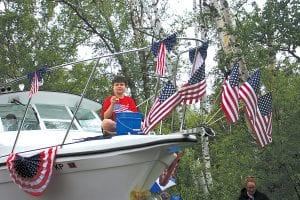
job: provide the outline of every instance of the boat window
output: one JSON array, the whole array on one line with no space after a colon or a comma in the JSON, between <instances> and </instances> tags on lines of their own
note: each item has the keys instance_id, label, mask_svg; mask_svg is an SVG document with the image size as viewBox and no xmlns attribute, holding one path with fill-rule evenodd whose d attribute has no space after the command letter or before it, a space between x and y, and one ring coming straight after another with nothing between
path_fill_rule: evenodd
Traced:
<instances>
[{"instance_id":1,"label":"boat window","mask_svg":"<svg viewBox=\"0 0 300 200\"><path fill-rule=\"evenodd\" d=\"M23 116L25 112L26 106L23 105L9 104L2 105L4 104L0 105L0 112L2 127L3 131L17 131L19 126L21 125L21 123ZM35 113L33 109L34 108L29 107L25 118L22 130L40 130L39 122Z\"/></svg>"},{"instance_id":2,"label":"boat window","mask_svg":"<svg viewBox=\"0 0 300 200\"><path fill-rule=\"evenodd\" d=\"M56 105L52 105L36 104L36 106L41 118L44 119L52 119L67 120L71 120L71 117L67 110L65 106Z\"/></svg>"},{"instance_id":3,"label":"boat window","mask_svg":"<svg viewBox=\"0 0 300 200\"><path fill-rule=\"evenodd\" d=\"M44 121L44 123L47 129L65 129L67 130L70 125L70 122L56 121ZM77 129L75 125L73 123L71 129L74 130L76 130Z\"/></svg>"},{"instance_id":4,"label":"boat window","mask_svg":"<svg viewBox=\"0 0 300 200\"><path fill-rule=\"evenodd\" d=\"M59 105L50 105L40 104L36 104L36 107L40 116L44 123L46 128L49 129L68 129L69 126L72 118L65 106ZM77 128L73 123L71 129L76 130Z\"/></svg>"},{"instance_id":5,"label":"boat window","mask_svg":"<svg viewBox=\"0 0 300 200\"><path fill-rule=\"evenodd\" d=\"M96 117L92 111L85 109L80 108L76 114L76 118L80 125L83 130L88 131L101 131L101 122L99 118L96 118ZM75 111L75 108L71 108L71 110L74 114Z\"/></svg>"}]
</instances>

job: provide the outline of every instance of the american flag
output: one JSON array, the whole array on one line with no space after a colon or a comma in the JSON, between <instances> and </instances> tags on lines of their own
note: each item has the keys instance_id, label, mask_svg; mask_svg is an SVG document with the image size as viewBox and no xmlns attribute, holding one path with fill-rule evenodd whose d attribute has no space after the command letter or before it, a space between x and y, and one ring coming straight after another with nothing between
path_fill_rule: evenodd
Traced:
<instances>
[{"instance_id":1,"label":"american flag","mask_svg":"<svg viewBox=\"0 0 300 200\"><path fill-rule=\"evenodd\" d=\"M260 71L258 69L250 78L249 80L242 85L239 89L239 96L243 101L244 102L247 109L250 114L250 116L254 119L253 123L255 126L255 122L257 110L257 96L259 88L260 75Z\"/></svg>"},{"instance_id":2,"label":"american flag","mask_svg":"<svg viewBox=\"0 0 300 200\"><path fill-rule=\"evenodd\" d=\"M165 44L163 40L160 45L159 52L158 51L158 56L156 68L156 73L160 75L160 76L164 76L165 70L165 65L166 53Z\"/></svg>"},{"instance_id":3,"label":"american flag","mask_svg":"<svg viewBox=\"0 0 300 200\"><path fill-rule=\"evenodd\" d=\"M168 182L170 178L174 175L180 160L180 158L181 158L179 153L175 153L173 154L177 156L176 157L173 161L168 168L166 168L160 176L159 179L159 184L163 186L165 186Z\"/></svg>"},{"instance_id":4,"label":"american flag","mask_svg":"<svg viewBox=\"0 0 300 200\"><path fill-rule=\"evenodd\" d=\"M33 196L41 196L45 190L49 183L51 178L54 161L56 155L57 147L52 147L36 155L29 157L23 157L17 154L13 153L10 154L6 162L8 170L13 181L16 184L24 191L29 194Z\"/></svg>"},{"instance_id":5,"label":"american flag","mask_svg":"<svg viewBox=\"0 0 300 200\"><path fill-rule=\"evenodd\" d=\"M181 98L176 90L175 86L169 81L164 87L161 91L159 96L155 101L151 109L145 119L143 125L143 131L146 135L147 134L163 119L181 102Z\"/></svg>"},{"instance_id":6,"label":"american flag","mask_svg":"<svg viewBox=\"0 0 300 200\"><path fill-rule=\"evenodd\" d=\"M39 81L38 76L36 70L34 73L34 76L31 83L31 88L29 94L30 99L32 96L38 92L39 88Z\"/></svg>"},{"instance_id":7,"label":"american flag","mask_svg":"<svg viewBox=\"0 0 300 200\"><path fill-rule=\"evenodd\" d=\"M201 67L197 69L188 82L181 87L178 92L184 104L192 104L198 102L205 93L206 91L205 69L205 67L203 64Z\"/></svg>"},{"instance_id":8,"label":"american flag","mask_svg":"<svg viewBox=\"0 0 300 200\"><path fill-rule=\"evenodd\" d=\"M267 135L270 142L272 141L272 95L273 94L269 93L263 96L258 99L258 104L259 110L263 118L263 122L266 128L266 135Z\"/></svg>"},{"instance_id":9,"label":"american flag","mask_svg":"<svg viewBox=\"0 0 300 200\"><path fill-rule=\"evenodd\" d=\"M129 110L129 105L125 105L117 103L117 104L114 105L114 112L128 112Z\"/></svg>"},{"instance_id":10,"label":"american flag","mask_svg":"<svg viewBox=\"0 0 300 200\"><path fill-rule=\"evenodd\" d=\"M194 67L193 73L200 67L205 63L205 60L207 56L208 42L205 42L201 47L195 48L189 50L189 58L191 63L193 63ZM196 59L195 57L196 55Z\"/></svg>"},{"instance_id":11,"label":"american flag","mask_svg":"<svg viewBox=\"0 0 300 200\"><path fill-rule=\"evenodd\" d=\"M258 144L262 147L272 142L272 97L271 93L267 93L269 94L264 95L259 98L258 99L257 113L254 120L247 108L246 109L246 116L252 129L254 135L257 143Z\"/></svg>"},{"instance_id":12,"label":"american flag","mask_svg":"<svg viewBox=\"0 0 300 200\"><path fill-rule=\"evenodd\" d=\"M228 79L225 82L222 89L221 100L221 107L226 117L230 123L232 123L236 122L239 118L239 105L238 101L239 85L239 65L238 63L233 66L233 67Z\"/></svg>"}]
</instances>

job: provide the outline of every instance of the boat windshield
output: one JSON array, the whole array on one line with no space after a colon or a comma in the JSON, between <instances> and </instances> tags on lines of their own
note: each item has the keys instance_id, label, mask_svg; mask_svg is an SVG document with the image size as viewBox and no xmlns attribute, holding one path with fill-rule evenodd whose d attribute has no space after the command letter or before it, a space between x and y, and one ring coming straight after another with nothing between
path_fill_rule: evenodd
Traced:
<instances>
[{"instance_id":1,"label":"boat windshield","mask_svg":"<svg viewBox=\"0 0 300 200\"><path fill-rule=\"evenodd\" d=\"M75 110L75 108L70 108L66 106L62 105L53 105L39 104L35 104L36 107L40 116L41 120L44 124L46 129L67 129L70 125L73 114ZM95 113L90 110L80 108L77 113L76 115L76 119L72 125L71 129L73 130L77 130L81 129L87 131L97 131L101 132L101 122L99 118L97 117Z\"/></svg>"},{"instance_id":2,"label":"boat windshield","mask_svg":"<svg viewBox=\"0 0 300 200\"><path fill-rule=\"evenodd\" d=\"M97 117L94 113L89 110L80 108L76 114L76 118L80 125L83 130L88 131L101 131L101 124L97 118ZM71 108L72 113L74 113L75 112L75 108Z\"/></svg>"},{"instance_id":3,"label":"boat windshield","mask_svg":"<svg viewBox=\"0 0 300 200\"><path fill-rule=\"evenodd\" d=\"M60 105L52 105L40 104L36 104L36 107L40 116L41 120L44 122L46 129L68 129L68 128L70 125L72 117L71 118L71 113L68 111L66 106ZM74 123L73 124L71 128L72 130L76 130L78 129Z\"/></svg>"},{"instance_id":4,"label":"boat windshield","mask_svg":"<svg viewBox=\"0 0 300 200\"><path fill-rule=\"evenodd\" d=\"M25 112L26 106L22 105L12 104L1 104L0 107L0 114L1 118L0 129L2 129L2 131L17 131L19 126L20 126L23 116ZM29 107L24 122L22 130L39 130L41 129L35 111L32 107Z\"/></svg>"}]
</instances>

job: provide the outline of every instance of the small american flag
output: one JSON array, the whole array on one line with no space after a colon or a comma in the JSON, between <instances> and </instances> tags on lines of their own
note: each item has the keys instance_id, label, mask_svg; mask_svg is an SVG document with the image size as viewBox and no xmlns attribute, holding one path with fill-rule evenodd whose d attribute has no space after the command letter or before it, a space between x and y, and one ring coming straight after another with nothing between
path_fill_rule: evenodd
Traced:
<instances>
[{"instance_id":1,"label":"small american flag","mask_svg":"<svg viewBox=\"0 0 300 200\"><path fill-rule=\"evenodd\" d=\"M163 40L160 45L159 52L158 51L158 56L156 68L156 73L160 75L160 76L164 76L165 70L165 65L166 53L165 44Z\"/></svg>"},{"instance_id":2,"label":"small american flag","mask_svg":"<svg viewBox=\"0 0 300 200\"><path fill-rule=\"evenodd\" d=\"M253 123L255 126L255 122L257 110L257 97L259 86L260 76L260 72L258 69L250 78L249 80L242 85L239 89L239 96L243 101L244 102L247 109L250 114L250 116L254 119Z\"/></svg>"},{"instance_id":3,"label":"small american flag","mask_svg":"<svg viewBox=\"0 0 300 200\"><path fill-rule=\"evenodd\" d=\"M228 80L226 80L224 84L222 89L221 100L221 107L226 117L230 123L232 123L236 122L239 118L239 113L238 115L239 109L238 97L239 87L239 64L235 64L232 69L231 73L229 76Z\"/></svg>"},{"instance_id":4,"label":"small american flag","mask_svg":"<svg viewBox=\"0 0 300 200\"><path fill-rule=\"evenodd\" d=\"M39 88L39 81L38 76L36 70L34 73L34 76L31 83L31 88L29 94L30 99L32 96L38 92Z\"/></svg>"},{"instance_id":5,"label":"small american flag","mask_svg":"<svg viewBox=\"0 0 300 200\"><path fill-rule=\"evenodd\" d=\"M193 73L200 67L205 63L205 60L207 56L208 42L205 42L201 47L195 48L189 50L189 58L191 63L193 63L194 67Z\"/></svg>"},{"instance_id":6,"label":"small american flag","mask_svg":"<svg viewBox=\"0 0 300 200\"><path fill-rule=\"evenodd\" d=\"M24 191L29 194L33 196L41 196L45 190L49 183L51 178L54 161L57 151L57 147L52 147L36 155L29 157L23 157L17 154L11 153L8 158L6 162L8 170L13 181L16 184Z\"/></svg>"},{"instance_id":7,"label":"small american flag","mask_svg":"<svg viewBox=\"0 0 300 200\"><path fill-rule=\"evenodd\" d=\"M145 119L143 125L143 130L145 134L147 134L162 120L181 102L181 98L176 90L175 86L169 81L164 87L160 93L159 97L156 99L151 109Z\"/></svg>"},{"instance_id":8,"label":"small american flag","mask_svg":"<svg viewBox=\"0 0 300 200\"><path fill-rule=\"evenodd\" d=\"M255 121L253 118L247 108L246 109L246 116L252 129L255 138L257 143L258 144L262 147L272 142L272 98L271 93L268 93L268 94L261 96L258 100L257 115L256 113ZM254 125L254 121L257 122Z\"/></svg>"},{"instance_id":9,"label":"small american flag","mask_svg":"<svg viewBox=\"0 0 300 200\"><path fill-rule=\"evenodd\" d=\"M201 67L197 69L188 82L180 88L178 92L182 99L184 104L192 104L198 102L205 93L206 91L205 69L205 67L203 64Z\"/></svg>"},{"instance_id":10,"label":"small american flag","mask_svg":"<svg viewBox=\"0 0 300 200\"><path fill-rule=\"evenodd\" d=\"M125 105L117 103L117 104L114 105L114 112L128 112L129 110L129 105Z\"/></svg>"}]
</instances>

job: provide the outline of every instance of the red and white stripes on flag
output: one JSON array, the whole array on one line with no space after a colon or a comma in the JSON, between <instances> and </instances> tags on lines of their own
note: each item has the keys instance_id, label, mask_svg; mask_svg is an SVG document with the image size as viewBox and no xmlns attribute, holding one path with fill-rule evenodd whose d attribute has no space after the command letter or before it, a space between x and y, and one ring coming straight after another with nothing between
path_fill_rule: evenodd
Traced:
<instances>
[{"instance_id":1,"label":"red and white stripes on flag","mask_svg":"<svg viewBox=\"0 0 300 200\"><path fill-rule=\"evenodd\" d=\"M182 100L184 104L192 104L200 101L201 97L206 93L206 88L205 71L205 67L203 64L202 66L198 68L189 80L188 83L184 84L178 91L179 95L180 95Z\"/></svg>"},{"instance_id":2,"label":"red and white stripes on flag","mask_svg":"<svg viewBox=\"0 0 300 200\"><path fill-rule=\"evenodd\" d=\"M53 166L57 150L57 147L52 147L36 155L28 157L23 157L17 154L13 153L10 154L6 162L8 170L13 181L16 184L24 191L29 194L33 196L41 196L45 190L48 185L49 184L53 169Z\"/></svg>"},{"instance_id":3,"label":"red and white stripes on flag","mask_svg":"<svg viewBox=\"0 0 300 200\"><path fill-rule=\"evenodd\" d=\"M165 66L166 54L166 50L164 41L162 41L160 45L160 46L158 54L156 69L156 73L163 77L165 73Z\"/></svg>"},{"instance_id":4,"label":"red and white stripes on flag","mask_svg":"<svg viewBox=\"0 0 300 200\"><path fill-rule=\"evenodd\" d=\"M30 99L34 94L36 94L38 92L39 88L39 82L37 73L35 70L34 75L34 76L32 80L31 87L29 94Z\"/></svg>"},{"instance_id":5,"label":"red and white stripes on flag","mask_svg":"<svg viewBox=\"0 0 300 200\"><path fill-rule=\"evenodd\" d=\"M191 85L186 84L181 87L178 92L181 97L182 100L184 104L193 104L199 102L201 98L206 92L206 83L205 79L198 83Z\"/></svg>"},{"instance_id":6,"label":"red and white stripes on flag","mask_svg":"<svg viewBox=\"0 0 300 200\"><path fill-rule=\"evenodd\" d=\"M255 126L255 122L257 110L257 95L259 87L260 73L258 70L250 77L250 79L242 85L239 89L239 96L243 101L244 102L251 117L253 117L253 123Z\"/></svg>"},{"instance_id":7,"label":"red and white stripes on flag","mask_svg":"<svg viewBox=\"0 0 300 200\"><path fill-rule=\"evenodd\" d=\"M230 123L232 123L236 122L239 118L239 69L239 65L235 64L233 67L231 72L228 78L225 82L222 88L221 101L221 107L227 119Z\"/></svg>"},{"instance_id":8,"label":"red and white stripes on flag","mask_svg":"<svg viewBox=\"0 0 300 200\"><path fill-rule=\"evenodd\" d=\"M175 88L170 81L164 87L161 92L159 96L155 101L151 109L145 119L143 125L143 131L146 135L147 134L162 120L181 102L181 98Z\"/></svg>"},{"instance_id":9,"label":"red and white stripes on flag","mask_svg":"<svg viewBox=\"0 0 300 200\"><path fill-rule=\"evenodd\" d=\"M160 103L159 99L156 99L144 122L143 127L143 131L145 134L149 134L149 132L175 108L181 101L181 99L177 92L176 92L164 102L162 103Z\"/></svg>"},{"instance_id":10,"label":"red and white stripes on flag","mask_svg":"<svg viewBox=\"0 0 300 200\"><path fill-rule=\"evenodd\" d=\"M272 97L271 92L267 94L262 96L258 99L257 113L255 116L255 120L254 118L249 111L246 106L244 106L245 114L246 112L246 117L250 125L257 143L258 144L262 147L272 142Z\"/></svg>"}]
</instances>

